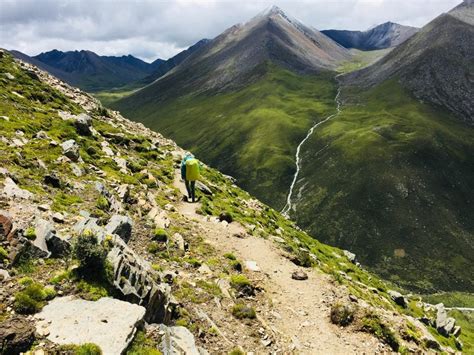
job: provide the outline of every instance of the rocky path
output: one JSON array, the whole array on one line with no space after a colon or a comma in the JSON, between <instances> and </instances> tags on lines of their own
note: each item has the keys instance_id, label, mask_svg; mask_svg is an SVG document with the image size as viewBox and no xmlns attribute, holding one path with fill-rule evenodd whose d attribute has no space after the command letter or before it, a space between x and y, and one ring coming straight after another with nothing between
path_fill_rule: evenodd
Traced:
<instances>
[{"instance_id":1,"label":"rocky path","mask_svg":"<svg viewBox=\"0 0 474 355\"><path fill-rule=\"evenodd\" d=\"M207 217L200 215L195 212L199 204L193 204L182 202L177 207L178 211L185 217L196 220L205 228L207 242L221 253L231 252L244 262L254 261L259 271L246 270L251 274L253 280L258 280L262 285L270 305L264 312L260 312L259 316L261 323L271 329L276 339L280 342L284 352L293 351L297 353L316 354L338 354L361 353L369 354L384 350L383 345L376 339L367 334L340 328L329 322L330 304L340 297L344 297L338 289L332 284L327 276L314 269L303 269L309 275L307 280L299 281L291 278L292 273L300 268L283 256L281 250L275 242L250 235L244 238L235 237L236 233L245 234L245 229L236 222L226 225L211 220ZM184 185L180 180L177 172L174 185L185 195Z\"/></svg>"},{"instance_id":2,"label":"rocky path","mask_svg":"<svg viewBox=\"0 0 474 355\"><path fill-rule=\"evenodd\" d=\"M295 210L295 206L292 200L294 191L302 165L301 156L301 150L306 141L310 138L316 128L337 116L341 111L341 104L340 100L341 88L339 87L336 95L334 100L336 104L336 113L330 115L326 118L318 122L312 126L305 137L300 143L297 147L295 158L296 166L296 170L288 193L286 205L284 207L281 212L284 216L289 216L290 212ZM335 77L337 78L339 75Z\"/></svg>"}]
</instances>

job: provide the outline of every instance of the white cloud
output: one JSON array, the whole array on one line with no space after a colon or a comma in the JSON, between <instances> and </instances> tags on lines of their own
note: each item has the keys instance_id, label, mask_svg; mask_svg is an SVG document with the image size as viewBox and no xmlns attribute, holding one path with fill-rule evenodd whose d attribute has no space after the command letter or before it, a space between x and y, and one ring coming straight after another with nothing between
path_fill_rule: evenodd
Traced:
<instances>
[{"instance_id":1,"label":"white cloud","mask_svg":"<svg viewBox=\"0 0 474 355\"><path fill-rule=\"evenodd\" d=\"M364 29L391 20L405 25L422 26L441 13L446 11L458 4L460 0L263 0L256 1L248 0L180 0L172 1L130 0L0 0L0 47L19 50L32 55L55 48L62 50L88 49L103 55L115 55L132 54L144 59L167 58L203 38L212 38L234 24L246 21L267 7L276 4L289 14L307 24L319 29Z\"/></svg>"}]
</instances>

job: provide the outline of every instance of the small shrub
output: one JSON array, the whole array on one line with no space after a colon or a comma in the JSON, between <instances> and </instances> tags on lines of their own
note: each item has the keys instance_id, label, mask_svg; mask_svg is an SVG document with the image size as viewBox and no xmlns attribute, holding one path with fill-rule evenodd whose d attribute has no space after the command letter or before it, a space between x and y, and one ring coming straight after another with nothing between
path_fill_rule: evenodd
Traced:
<instances>
[{"instance_id":1,"label":"small shrub","mask_svg":"<svg viewBox=\"0 0 474 355\"><path fill-rule=\"evenodd\" d=\"M50 283L54 285L56 285L60 284L65 280L69 279L71 276L71 272L66 270L65 271L58 273L49 280Z\"/></svg>"},{"instance_id":2,"label":"small shrub","mask_svg":"<svg viewBox=\"0 0 474 355\"><path fill-rule=\"evenodd\" d=\"M245 287L250 286L251 286L251 283L245 275L233 275L231 276L230 285L237 290L240 290Z\"/></svg>"},{"instance_id":3,"label":"small shrub","mask_svg":"<svg viewBox=\"0 0 474 355\"><path fill-rule=\"evenodd\" d=\"M36 237L36 231L34 227L30 227L26 229L24 233L24 237L30 240L34 240Z\"/></svg>"},{"instance_id":4,"label":"small shrub","mask_svg":"<svg viewBox=\"0 0 474 355\"><path fill-rule=\"evenodd\" d=\"M168 236L167 232L163 229L161 228L159 228L154 230L152 238L155 241L161 242L165 242L168 240Z\"/></svg>"},{"instance_id":5,"label":"small shrub","mask_svg":"<svg viewBox=\"0 0 474 355\"><path fill-rule=\"evenodd\" d=\"M229 355L245 355L245 352L243 351L239 348L235 348L231 350L228 354Z\"/></svg>"},{"instance_id":6,"label":"small shrub","mask_svg":"<svg viewBox=\"0 0 474 355\"><path fill-rule=\"evenodd\" d=\"M108 211L110 207L109 201L103 196L100 196L97 201L96 206L99 209L103 211Z\"/></svg>"},{"instance_id":7,"label":"small shrub","mask_svg":"<svg viewBox=\"0 0 474 355\"><path fill-rule=\"evenodd\" d=\"M361 330L374 334L375 336L391 346L393 350L398 351L400 345L398 340L392 330L384 323L382 321L379 316L373 313L367 313L362 320L362 326Z\"/></svg>"},{"instance_id":8,"label":"small shrub","mask_svg":"<svg viewBox=\"0 0 474 355\"><path fill-rule=\"evenodd\" d=\"M152 339L147 337L145 331L138 331L135 337L126 353L129 355L161 355L161 352L157 348L156 342Z\"/></svg>"},{"instance_id":9,"label":"small shrub","mask_svg":"<svg viewBox=\"0 0 474 355\"><path fill-rule=\"evenodd\" d=\"M4 248L0 246L0 261L2 261L8 259L8 253Z\"/></svg>"},{"instance_id":10,"label":"small shrub","mask_svg":"<svg viewBox=\"0 0 474 355\"><path fill-rule=\"evenodd\" d=\"M86 231L86 232L79 236L76 241L73 248L73 254L80 264L79 268L83 271L93 271L101 274L104 269L107 252L103 246L99 244L96 236L90 232Z\"/></svg>"},{"instance_id":11,"label":"small shrub","mask_svg":"<svg viewBox=\"0 0 474 355\"><path fill-rule=\"evenodd\" d=\"M252 319L256 318L256 313L253 307L247 306L243 304L239 303L234 305L232 309L232 313L236 318L241 319L247 318L248 319Z\"/></svg>"},{"instance_id":12,"label":"small shrub","mask_svg":"<svg viewBox=\"0 0 474 355\"><path fill-rule=\"evenodd\" d=\"M230 263L230 265L235 271L242 272L243 268L241 262L237 260L232 260Z\"/></svg>"},{"instance_id":13,"label":"small shrub","mask_svg":"<svg viewBox=\"0 0 474 355\"><path fill-rule=\"evenodd\" d=\"M225 255L224 253L224 257L230 260L236 260L236 258L234 254L230 253L226 253Z\"/></svg>"},{"instance_id":14,"label":"small shrub","mask_svg":"<svg viewBox=\"0 0 474 355\"><path fill-rule=\"evenodd\" d=\"M44 305L44 301L51 299L55 297L56 293L53 289L49 288L45 288L39 283L32 282L27 284L26 288L22 291L18 292L15 296L14 309L19 313L23 313L28 314L35 313L41 310Z\"/></svg>"},{"instance_id":15,"label":"small shrub","mask_svg":"<svg viewBox=\"0 0 474 355\"><path fill-rule=\"evenodd\" d=\"M150 253L155 254L163 250L163 245L159 244L161 243L154 242L150 242L147 247L147 251Z\"/></svg>"},{"instance_id":16,"label":"small shrub","mask_svg":"<svg viewBox=\"0 0 474 355\"><path fill-rule=\"evenodd\" d=\"M193 266L193 267L197 268L201 266L202 264L198 259L194 258L186 258L185 261L186 262Z\"/></svg>"},{"instance_id":17,"label":"small shrub","mask_svg":"<svg viewBox=\"0 0 474 355\"><path fill-rule=\"evenodd\" d=\"M20 285L27 286L31 285L33 283L33 279L29 277L22 277L22 278L18 280L18 282Z\"/></svg>"},{"instance_id":18,"label":"small shrub","mask_svg":"<svg viewBox=\"0 0 474 355\"><path fill-rule=\"evenodd\" d=\"M66 345L62 345L57 349L58 353L62 353L78 355L102 355L102 351L98 345L91 343L85 343L80 345L70 344Z\"/></svg>"},{"instance_id":19,"label":"small shrub","mask_svg":"<svg viewBox=\"0 0 474 355\"><path fill-rule=\"evenodd\" d=\"M109 296L109 292L104 286L97 282L82 280L77 284L77 290L81 292L81 297L88 300L95 301L103 297Z\"/></svg>"},{"instance_id":20,"label":"small shrub","mask_svg":"<svg viewBox=\"0 0 474 355\"><path fill-rule=\"evenodd\" d=\"M331 307L330 318L332 323L338 325L342 326L346 326L348 325L353 321L354 317L354 311L352 307L347 305L344 305L340 303L336 303Z\"/></svg>"}]
</instances>

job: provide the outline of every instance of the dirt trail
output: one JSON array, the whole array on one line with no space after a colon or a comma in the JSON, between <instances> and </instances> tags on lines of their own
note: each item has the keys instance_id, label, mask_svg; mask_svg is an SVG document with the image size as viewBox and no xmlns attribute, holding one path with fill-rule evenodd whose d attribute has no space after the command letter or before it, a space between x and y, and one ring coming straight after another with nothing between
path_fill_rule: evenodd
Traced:
<instances>
[{"instance_id":1,"label":"dirt trail","mask_svg":"<svg viewBox=\"0 0 474 355\"><path fill-rule=\"evenodd\" d=\"M206 240L221 253L232 252L242 261L255 261L260 271L247 271L253 280L258 280L262 285L271 304L270 308L260 314L260 319L272 330L286 352L293 350L298 353L311 354L347 354L362 353L369 354L379 352L386 349L378 340L367 334L339 328L331 323L329 319L330 305L341 294L341 290L333 285L327 276L313 269L304 269L310 279L303 281L292 280L291 275L298 267L282 255L282 252L273 241L253 236L239 238L233 235L239 233L245 233L245 229L239 224L235 222L225 225L195 212L200 203L193 204L182 202L177 206L179 212L185 217L199 221L207 233ZM174 184L183 194L187 194L177 172Z\"/></svg>"}]
</instances>

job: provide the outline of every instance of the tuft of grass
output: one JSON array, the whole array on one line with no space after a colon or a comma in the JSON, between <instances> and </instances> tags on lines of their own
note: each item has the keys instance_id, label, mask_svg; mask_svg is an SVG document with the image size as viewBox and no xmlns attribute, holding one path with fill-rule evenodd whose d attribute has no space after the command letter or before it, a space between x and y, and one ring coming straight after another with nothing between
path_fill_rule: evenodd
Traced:
<instances>
[{"instance_id":1,"label":"tuft of grass","mask_svg":"<svg viewBox=\"0 0 474 355\"><path fill-rule=\"evenodd\" d=\"M24 235L25 237L30 240L34 240L36 237L36 231L34 227L29 227L25 230Z\"/></svg>"},{"instance_id":2,"label":"tuft of grass","mask_svg":"<svg viewBox=\"0 0 474 355\"><path fill-rule=\"evenodd\" d=\"M336 303L332 305L330 313L330 318L332 323L338 325L342 326L346 326L350 324L354 319L354 310L351 306L340 303Z\"/></svg>"},{"instance_id":3,"label":"tuft of grass","mask_svg":"<svg viewBox=\"0 0 474 355\"><path fill-rule=\"evenodd\" d=\"M394 351L398 351L400 346L399 341L392 330L383 322L377 314L373 313L368 313L361 319L362 325L361 330L374 334L378 338L388 344Z\"/></svg>"},{"instance_id":4,"label":"tuft of grass","mask_svg":"<svg viewBox=\"0 0 474 355\"><path fill-rule=\"evenodd\" d=\"M30 279L23 278L23 284L27 286L21 291L17 292L15 295L14 308L16 312L26 314L30 314L38 312L42 309L46 301L51 299L55 297L56 293L53 288L48 287L46 288L39 283L34 282Z\"/></svg>"},{"instance_id":5,"label":"tuft of grass","mask_svg":"<svg viewBox=\"0 0 474 355\"><path fill-rule=\"evenodd\" d=\"M240 290L246 287L252 286L251 283L245 275L239 274L237 275L232 275L230 281L230 285L237 290Z\"/></svg>"},{"instance_id":6,"label":"tuft of grass","mask_svg":"<svg viewBox=\"0 0 474 355\"><path fill-rule=\"evenodd\" d=\"M126 355L159 355L163 354L157 349L158 344L151 338L147 337L146 333L143 331L138 331L136 334L134 339L127 350Z\"/></svg>"},{"instance_id":7,"label":"tuft of grass","mask_svg":"<svg viewBox=\"0 0 474 355\"><path fill-rule=\"evenodd\" d=\"M232 308L232 312L233 316L239 319L252 319L256 318L256 313L253 307L240 303L236 303Z\"/></svg>"},{"instance_id":8,"label":"tuft of grass","mask_svg":"<svg viewBox=\"0 0 474 355\"><path fill-rule=\"evenodd\" d=\"M153 231L152 239L159 242L166 242L168 239L168 234L165 229L160 228L158 228Z\"/></svg>"}]
</instances>

